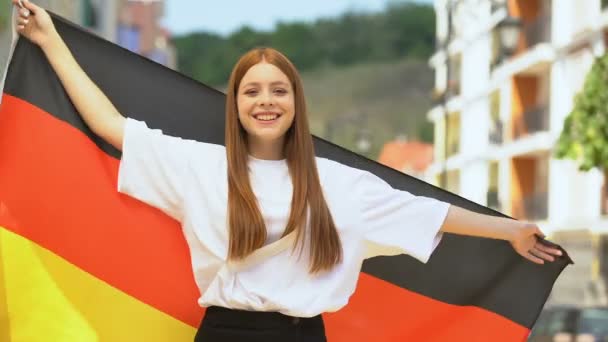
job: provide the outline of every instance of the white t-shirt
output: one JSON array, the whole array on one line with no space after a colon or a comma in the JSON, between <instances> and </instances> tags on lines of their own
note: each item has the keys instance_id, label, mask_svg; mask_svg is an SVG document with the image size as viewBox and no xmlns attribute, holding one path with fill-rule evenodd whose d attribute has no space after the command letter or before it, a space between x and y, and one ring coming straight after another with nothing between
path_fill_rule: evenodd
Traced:
<instances>
[{"instance_id":1,"label":"white t-shirt","mask_svg":"<svg viewBox=\"0 0 608 342\"><path fill-rule=\"evenodd\" d=\"M118 190L157 208L179 221L190 250L195 281L202 295L198 302L203 307L215 305L229 308L254 311L277 311L287 315L302 317L311 317L324 312L334 312L345 306L355 289L362 263L365 258L382 255L408 254L425 263L439 242L442 234L439 230L448 212L448 203L394 189L381 179L373 174L323 158L316 158L323 193L339 234L343 250L343 262L329 272L314 276L309 273L308 239L302 252L293 252L294 233L280 239L286 225L291 205L292 185L286 162L262 160L249 157L250 180L268 231L267 244L240 263L227 262L228 243L227 210L228 189L226 152L224 146L198 142L164 135L160 130L151 130L143 123L129 118L125 128L122 157L119 171Z\"/></svg>"}]
</instances>

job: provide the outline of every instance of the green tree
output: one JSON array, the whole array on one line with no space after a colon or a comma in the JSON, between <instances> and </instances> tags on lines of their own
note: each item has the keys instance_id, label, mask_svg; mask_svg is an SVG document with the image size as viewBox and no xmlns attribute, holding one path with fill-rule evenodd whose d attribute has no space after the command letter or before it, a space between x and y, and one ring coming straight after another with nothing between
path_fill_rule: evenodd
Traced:
<instances>
[{"instance_id":1,"label":"green tree","mask_svg":"<svg viewBox=\"0 0 608 342\"><path fill-rule=\"evenodd\" d=\"M300 69L310 69L317 66L322 57L321 51L316 43L310 44L306 43L304 48L302 42L317 42L319 38L311 25L306 23L279 23L271 36L270 45L283 53Z\"/></svg>"},{"instance_id":2,"label":"green tree","mask_svg":"<svg viewBox=\"0 0 608 342\"><path fill-rule=\"evenodd\" d=\"M187 35L174 40L178 53L178 62L180 71L202 82L214 85L221 84L228 78L224 76L224 70L218 67L218 59L220 64L225 57L223 56L226 45L223 37L218 35L204 32L200 32Z\"/></svg>"},{"instance_id":3,"label":"green tree","mask_svg":"<svg viewBox=\"0 0 608 342\"><path fill-rule=\"evenodd\" d=\"M566 158L575 160L578 164L580 170L587 171L595 167L604 170L608 169L608 54L596 59L590 71L587 76L582 91L575 98L574 108L564 122L563 130L557 143L555 154L557 158Z\"/></svg>"},{"instance_id":4,"label":"green tree","mask_svg":"<svg viewBox=\"0 0 608 342\"><path fill-rule=\"evenodd\" d=\"M420 59L427 59L433 51L434 37L434 13L431 6L399 1L390 3L383 12L370 14L366 13L350 12L336 18L320 19L313 23L300 22L290 23L279 23L273 31L261 32L245 26L226 37L204 32L185 35L174 39L178 51L180 71L202 82L214 85L223 85L228 78L230 69L238 57L251 48L258 46L271 46L286 54L296 65L300 71L312 70L329 65L343 67L359 63L376 62L387 62L409 57Z\"/></svg>"},{"instance_id":5,"label":"green tree","mask_svg":"<svg viewBox=\"0 0 608 342\"><path fill-rule=\"evenodd\" d=\"M392 46L394 50L394 56L400 56L407 55L420 58L427 58L433 52L435 36L435 16L433 8L429 6L411 3L397 3L389 4L385 15L386 25L386 32L391 32L394 36Z\"/></svg>"},{"instance_id":6,"label":"green tree","mask_svg":"<svg viewBox=\"0 0 608 342\"><path fill-rule=\"evenodd\" d=\"M0 32L4 31L8 29L8 24L9 18L11 14L11 4L9 0L0 0Z\"/></svg>"}]
</instances>

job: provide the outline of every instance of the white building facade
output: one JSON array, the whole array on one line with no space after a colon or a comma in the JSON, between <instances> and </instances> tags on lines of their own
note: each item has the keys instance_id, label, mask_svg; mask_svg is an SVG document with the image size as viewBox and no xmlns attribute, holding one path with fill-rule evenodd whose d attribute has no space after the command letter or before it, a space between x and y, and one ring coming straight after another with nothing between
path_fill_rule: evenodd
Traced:
<instances>
[{"instance_id":1,"label":"white building facade","mask_svg":"<svg viewBox=\"0 0 608 342\"><path fill-rule=\"evenodd\" d=\"M605 283L608 278L608 210L604 172L597 170L581 173L573 161L554 159L553 150L566 118L573 106L575 96L582 86L595 57L605 53L608 28L608 1L598 0L435 0L437 24L437 50L429 62L436 75L435 87L436 105L427 115L435 125L435 162L426 174L427 180L475 202L492 207L514 218L537 222L546 234L569 251L576 264L565 271L556 284L551 301L555 303L606 303ZM520 31L516 47L507 53L499 34L499 27L510 18L518 18Z\"/></svg>"}]
</instances>

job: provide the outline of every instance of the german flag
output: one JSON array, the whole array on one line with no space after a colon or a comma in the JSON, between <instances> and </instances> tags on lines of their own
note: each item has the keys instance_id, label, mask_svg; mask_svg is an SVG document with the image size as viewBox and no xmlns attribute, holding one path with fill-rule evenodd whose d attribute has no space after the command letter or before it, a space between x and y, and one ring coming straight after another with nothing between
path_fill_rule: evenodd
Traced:
<instances>
[{"instance_id":1,"label":"german flag","mask_svg":"<svg viewBox=\"0 0 608 342\"><path fill-rule=\"evenodd\" d=\"M117 192L116 185L120 153L92 133L79 116L41 50L27 40L19 39L9 67L0 112L0 341L191 341L205 311L197 306L198 293L192 274L187 246L177 223L157 210ZM524 260L504 241L457 236L446 234L428 263L423 264L406 255L376 258L365 261L356 292L344 310L325 316L329 341L524 341L548 297L555 280L570 261L567 256L542 266ZM124 115L146 121L150 127L160 128L168 134L215 144L224 144L224 94L112 44L53 14L56 27L82 67ZM317 154L352 167L371 171L396 188L446 201L477 212L494 215L501 214L371 161L321 139L315 138Z\"/></svg>"}]
</instances>

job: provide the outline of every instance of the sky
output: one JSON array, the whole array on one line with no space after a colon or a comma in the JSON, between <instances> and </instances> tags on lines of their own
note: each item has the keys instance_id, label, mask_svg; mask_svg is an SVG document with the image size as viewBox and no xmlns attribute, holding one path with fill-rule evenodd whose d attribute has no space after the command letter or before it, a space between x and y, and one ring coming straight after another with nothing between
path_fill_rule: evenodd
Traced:
<instances>
[{"instance_id":1,"label":"sky","mask_svg":"<svg viewBox=\"0 0 608 342\"><path fill-rule=\"evenodd\" d=\"M165 13L162 23L175 35L196 31L206 31L226 35L245 25L249 25L257 30L272 30L278 21L286 22L301 21L312 22L319 18L326 17L335 17L349 10L375 12L383 10L386 4L396 0L259 0L255 1L239 0L166 0ZM414 2L432 4L433 0L417 0Z\"/></svg>"}]
</instances>

